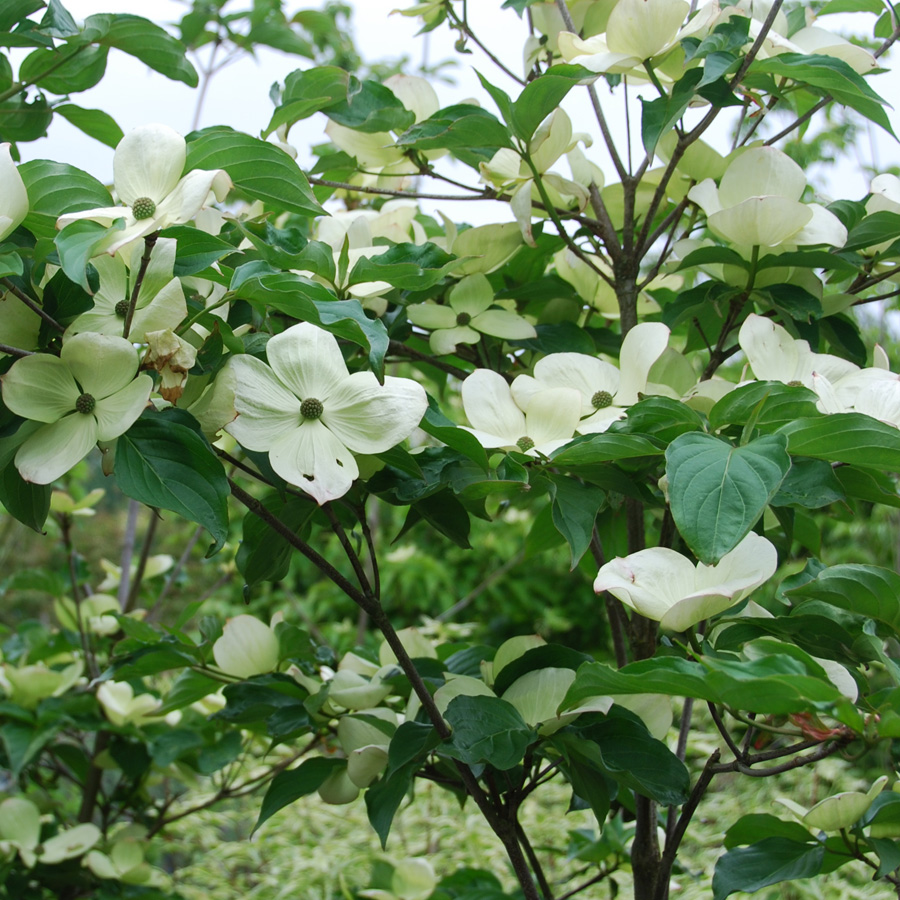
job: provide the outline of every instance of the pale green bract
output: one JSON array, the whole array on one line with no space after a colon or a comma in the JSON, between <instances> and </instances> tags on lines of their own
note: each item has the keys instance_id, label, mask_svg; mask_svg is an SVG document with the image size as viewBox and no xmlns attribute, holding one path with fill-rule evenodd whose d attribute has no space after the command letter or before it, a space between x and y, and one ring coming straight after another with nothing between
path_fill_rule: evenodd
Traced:
<instances>
[{"instance_id":1,"label":"pale green bract","mask_svg":"<svg viewBox=\"0 0 900 900\"><path fill-rule=\"evenodd\" d=\"M85 456L98 441L112 441L128 430L146 406L152 386L152 379L146 374L137 375L138 361L133 345L121 338L92 333L84 333L73 337L64 344L59 357L43 354L20 358L2 379L2 397L7 407L16 414L45 424L26 439L16 454L15 465L24 480L40 484L50 483L63 475Z\"/></svg>"},{"instance_id":2,"label":"pale green bract","mask_svg":"<svg viewBox=\"0 0 900 900\"><path fill-rule=\"evenodd\" d=\"M225 428L248 450L267 451L272 468L283 478L314 497L320 505L345 495L360 472L352 453L375 454L386 451L408 437L423 417L428 402L423 387L413 380L387 376L382 386L372 372L349 373L334 335L311 324L301 323L272 338L267 344L268 365L246 354L230 362L236 379L235 406L239 416Z\"/></svg>"}]
</instances>

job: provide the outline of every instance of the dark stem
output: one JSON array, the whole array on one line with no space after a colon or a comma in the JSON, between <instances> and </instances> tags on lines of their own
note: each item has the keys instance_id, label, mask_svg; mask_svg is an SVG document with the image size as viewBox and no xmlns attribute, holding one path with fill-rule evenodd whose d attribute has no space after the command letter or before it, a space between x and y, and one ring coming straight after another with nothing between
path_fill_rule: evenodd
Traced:
<instances>
[{"instance_id":1,"label":"dark stem","mask_svg":"<svg viewBox=\"0 0 900 900\"><path fill-rule=\"evenodd\" d=\"M334 511L331 503L326 503L321 508L330 522L332 529L336 535L352 567L363 592L377 601L379 596L373 592L371 585L361 561L355 549L352 545L343 527Z\"/></svg>"},{"instance_id":2,"label":"dark stem","mask_svg":"<svg viewBox=\"0 0 900 900\"><path fill-rule=\"evenodd\" d=\"M120 581L118 586L117 595L120 609L125 612L129 595L131 582L131 565L136 541L137 519L141 504L132 498L129 502L125 531L123 536L122 551L120 559Z\"/></svg>"},{"instance_id":3,"label":"dark stem","mask_svg":"<svg viewBox=\"0 0 900 900\"><path fill-rule=\"evenodd\" d=\"M140 261L139 269L133 287L123 326L123 338L128 338L132 324L139 294L150 260L151 254L159 235L158 231L145 236L144 241L145 249Z\"/></svg>"},{"instance_id":4,"label":"dark stem","mask_svg":"<svg viewBox=\"0 0 900 900\"><path fill-rule=\"evenodd\" d=\"M523 848L542 894L545 900L554 900L554 895L551 887L546 878L545 874L538 858L525 832L520 823L516 822L516 829L518 841Z\"/></svg>"},{"instance_id":5,"label":"dark stem","mask_svg":"<svg viewBox=\"0 0 900 900\"><path fill-rule=\"evenodd\" d=\"M418 351L403 344L402 342L391 340L389 343L388 352L395 356L404 356L410 359L424 362L460 380L464 380L470 373L458 367L435 358L428 354Z\"/></svg>"},{"instance_id":6,"label":"dark stem","mask_svg":"<svg viewBox=\"0 0 900 900\"><path fill-rule=\"evenodd\" d=\"M667 900L669 892L669 879L680 844L699 803L716 773L716 765L719 759L719 752L716 748L707 761L705 766L680 814L671 834L667 836L666 845L659 864L659 873L654 900Z\"/></svg>"},{"instance_id":7,"label":"dark stem","mask_svg":"<svg viewBox=\"0 0 900 900\"><path fill-rule=\"evenodd\" d=\"M604 599L610 627L617 667L621 668L627 664L628 658L626 643L626 636L630 637L629 632L630 624L620 601L607 592L604 592ZM606 562L600 538L596 528L594 528L590 545L591 552L597 567L601 568Z\"/></svg>"},{"instance_id":8,"label":"dark stem","mask_svg":"<svg viewBox=\"0 0 900 900\"><path fill-rule=\"evenodd\" d=\"M135 574L131 584L124 610L126 613L132 611L136 605L142 581L160 517L158 512L155 508L149 507L150 516Z\"/></svg>"},{"instance_id":9,"label":"dark stem","mask_svg":"<svg viewBox=\"0 0 900 900\"><path fill-rule=\"evenodd\" d=\"M13 282L7 277L3 277L0 281L7 289L11 293L19 299L30 309L46 322L52 328L60 333L65 333L65 328L44 310L36 301L31 298ZM3 352L12 352L8 350Z\"/></svg>"},{"instance_id":10,"label":"dark stem","mask_svg":"<svg viewBox=\"0 0 900 900\"><path fill-rule=\"evenodd\" d=\"M29 351L14 347L6 344L0 343L0 353L3 353L18 357L24 357L34 355L34 351Z\"/></svg>"},{"instance_id":11,"label":"dark stem","mask_svg":"<svg viewBox=\"0 0 900 900\"><path fill-rule=\"evenodd\" d=\"M95 811L103 773L103 769L96 765L97 758L107 749L110 738L109 732L101 730L96 733L93 753L83 788L82 800L78 815L78 823L85 823L91 822Z\"/></svg>"}]
</instances>

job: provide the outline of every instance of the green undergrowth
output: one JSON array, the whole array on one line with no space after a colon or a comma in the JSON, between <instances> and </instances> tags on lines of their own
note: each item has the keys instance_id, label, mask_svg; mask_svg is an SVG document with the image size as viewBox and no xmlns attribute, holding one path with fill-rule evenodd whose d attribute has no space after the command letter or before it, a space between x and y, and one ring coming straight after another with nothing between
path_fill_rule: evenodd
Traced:
<instances>
[{"instance_id":1,"label":"green undergrowth","mask_svg":"<svg viewBox=\"0 0 900 900\"><path fill-rule=\"evenodd\" d=\"M162 864L175 870L175 886L186 900L351 900L368 885L372 868L380 859L429 858L440 880L465 865L494 872L511 892L514 883L504 852L471 802L461 812L454 796L430 783L418 784L414 802L401 807L384 853L367 822L363 800L344 806L328 806L315 797L303 799L273 816L254 837L249 837L258 812L258 799L245 797L181 821L169 831ZM699 808L684 844L670 894L672 900L709 900L714 863L723 850L723 834L734 820L746 812L766 812L787 819L790 814L774 800L783 795L807 806L837 791L867 787L844 760L825 760L816 774L801 770L773 778L752 779L738 776L719 776ZM591 878L598 870L573 856L586 842L579 839L597 831L591 812L578 809L565 815L570 793L565 786L552 783L528 801L522 818L556 898ZM866 868L851 863L826 878L775 886L753 894L755 900L873 900L887 896L883 883L871 883ZM623 868L606 880L588 887L576 896L588 900L631 897L631 877ZM692 753L705 754L715 747L711 740L695 742ZM565 848L552 855L549 848Z\"/></svg>"}]
</instances>

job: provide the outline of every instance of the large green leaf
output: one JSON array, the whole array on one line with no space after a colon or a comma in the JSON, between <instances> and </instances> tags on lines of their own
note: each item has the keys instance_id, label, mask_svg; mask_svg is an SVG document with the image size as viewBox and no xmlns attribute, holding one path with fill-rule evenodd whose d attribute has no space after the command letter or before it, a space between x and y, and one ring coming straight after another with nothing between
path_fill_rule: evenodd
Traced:
<instances>
[{"instance_id":1,"label":"large green leaf","mask_svg":"<svg viewBox=\"0 0 900 900\"><path fill-rule=\"evenodd\" d=\"M686 766L663 742L652 737L645 726L632 713L614 708L604 720L583 729L582 733L597 745L603 767L617 782L664 805L680 805L686 801L690 792L690 777Z\"/></svg>"},{"instance_id":2,"label":"large green leaf","mask_svg":"<svg viewBox=\"0 0 900 900\"><path fill-rule=\"evenodd\" d=\"M227 538L228 526L227 498L230 492L223 466L201 433L186 423L193 421L189 415L176 408L159 412L147 411L117 442L115 466L116 480L124 494L149 506L170 510L206 528L215 540L214 552L221 548Z\"/></svg>"},{"instance_id":3,"label":"large green leaf","mask_svg":"<svg viewBox=\"0 0 900 900\"><path fill-rule=\"evenodd\" d=\"M536 734L524 721L513 705L499 698L487 696L461 696L454 697L446 710L445 717L453 730L452 738L442 747L443 751L468 765L489 764L500 770L509 770L521 761L527 748L536 738Z\"/></svg>"},{"instance_id":4,"label":"large green leaf","mask_svg":"<svg viewBox=\"0 0 900 900\"><path fill-rule=\"evenodd\" d=\"M61 116L85 134L89 136L111 148L115 148L124 136L122 130L112 116L99 109L88 109L72 104L63 104L54 108L54 112Z\"/></svg>"},{"instance_id":5,"label":"large green leaf","mask_svg":"<svg viewBox=\"0 0 900 900\"><path fill-rule=\"evenodd\" d=\"M421 764L415 760L393 770L385 773L380 779L370 786L365 795L365 803L370 824L378 836L384 850L392 823L397 810L409 791L415 774Z\"/></svg>"},{"instance_id":6,"label":"large green leaf","mask_svg":"<svg viewBox=\"0 0 900 900\"><path fill-rule=\"evenodd\" d=\"M567 541L571 553L570 568L574 569L588 548L593 534L595 519L606 498L605 491L592 485L586 484L564 475L551 473L548 477L552 488L552 514L554 525Z\"/></svg>"},{"instance_id":7,"label":"large green leaf","mask_svg":"<svg viewBox=\"0 0 900 900\"><path fill-rule=\"evenodd\" d=\"M652 156L662 135L671 130L687 109L695 94L696 89L705 70L701 67L691 69L676 82L671 93L651 100L646 100L641 96L642 110L641 132L643 145L647 153Z\"/></svg>"},{"instance_id":8,"label":"large green leaf","mask_svg":"<svg viewBox=\"0 0 900 900\"><path fill-rule=\"evenodd\" d=\"M366 133L376 133L392 131L401 132L415 122L415 114L406 108L390 89L375 81L368 80L361 83L351 75L349 86L345 93L345 99L340 99L322 110L328 117L342 126Z\"/></svg>"},{"instance_id":9,"label":"large green leaf","mask_svg":"<svg viewBox=\"0 0 900 900\"><path fill-rule=\"evenodd\" d=\"M0 502L10 515L38 533L42 533L50 506L51 486L47 484L36 484L25 481L11 462L0 471Z\"/></svg>"},{"instance_id":10,"label":"large green leaf","mask_svg":"<svg viewBox=\"0 0 900 900\"><path fill-rule=\"evenodd\" d=\"M735 447L710 435L699 433L685 433L674 440L666 452L669 500L674 521L684 540L699 559L706 563L716 563L743 539L759 518L779 487L790 467L790 459L785 449L786 439L777 435L766 435L740 447Z\"/></svg>"},{"instance_id":11,"label":"large green leaf","mask_svg":"<svg viewBox=\"0 0 900 900\"><path fill-rule=\"evenodd\" d=\"M812 580L785 592L785 596L796 604L809 600L819 600L855 614L881 622L900 635L900 575L889 569L852 563L825 568Z\"/></svg>"},{"instance_id":12,"label":"large green leaf","mask_svg":"<svg viewBox=\"0 0 900 900\"><path fill-rule=\"evenodd\" d=\"M492 150L503 147L508 148L512 146L508 130L497 118L480 107L470 104L459 104L438 111L429 118L410 127L396 139L398 147L425 150L435 149L466 150L485 148Z\"/></svg>"},{"instance_id":13,"label":"large green leaf","mask_svg":"<svg viewBox=\"0 0 900 900\"><path fill-rule=\"evenodd\" d=\"M285 152L275 145L222 126L202 131L189 142L185 171L225 169L238 189L274 208L307 216L325 213L315 198L305 176L295 161Z\"/></svg>"},{"instance_id":14,"label":"large green leaf","mask_svg":"<svg viewBox=\"0 0 900 900\"><path fill-rule=\"evenodd\" d=\"M345 764L345 760L333 758L315 757L306 760L295 769L280 772L272 781L263 799L258 818L253 830L254 832L276 812L300 798L315 792L335 770Z\"/></svg>"},{"instance_id":15,"label":"large green leaf","mask_svg":"<svg viewBox=\"0 0 900 900\"><path fill-rule=\"evenodd\" d=\"M756 381L738 387L728 393L713 406L709 413L710 429L718 430L729 424L744 425L752 421L754 426L764 432L776 430L780 427L801 418L818 416L816 405L817 396L811 391L799 385L787 385L780 382Z\"/></svg>"},{"instance_id":16,"label":"large green leaf","mask_svg":"<svg viewBox=\"0 0 900 900\"><path fill-rule=\"evenodd\" d=\"M27 56L19 68L18 80L24 83L35 84L42 89L59 94L68 94L86 90L96 85L104 76L108 51L106 47L72 43L62 45L56 49L37 49Z\"/></svg>"},{"instance_id":17,"label":"large green leaf","mask_svg":"<svg viewBox=\"0 0 900 900\"><path fill-rule=\"evenodd\" d=\"M802 843L782 837L768 837L754 844L729 851L717 861L713 881L713 900L723 900L735 892L753 892L770 885L816 875L821 871L825 853L825 845L813 840Z\"/></svg>"},{"instance_id":18,"label":"large green leaf","mask_svg":"<svg viewBox=\"0 0 900 900\"><path fill-rule=\"evenodd\" d=\"M196 87L199 81L198 74L186 57L186 49L183 44L158 25L142 17L126 14L101 13L87 17L79 40L97 43L103 46L113 47L135 57L152 69L173 80L181 81L191 87Z\"/></svg>"},{"instance_id":19,"label":"large green leaf","mask_svg":"<svg viewBox=\"0 0 900 900\"><path fill-rule=\"evenodd\" d=\"M160 237L176 239L176 255L173 273L175 277L183 277L193 275L205 269L224 256L235 251L234 246L216 236L196 228L184 225L179 225L162 230Z\"/></svg>"},{"instance_id":20,"label":"large green leaf","mask_svg":"<svg viewBox=\"0 0 900 900\"><path fill-rule=\"evenodd\" d=\"M61 214L114 205L110 193L99 181L85 171L70 165L49 160L34 160L22 164L18 169L28 192L29 204L29 213L23 224L38 237L54 239L56 233L56 220Z\"/></svg>"},{"instance_id":21,"label":"large green leaf","mask_svg":"<svg viewBox=\"0 0 900 900\"><path fill-rule=\"evenodd\" d=\"M788 78L813 89L820 96L832 96L838 103L850 107L895 136L885 109L888 105L848 63L834 56L785 53L763 59L755 59L744 82L752 86L754 76L758 74L772 75L778 78Z\"/></svg>"},{"instance_id":22,"label":"large green leaf","mask_svg":"<svg viewBox=\"0 0 900 900\"><path fill-rule=\"evenodd\" d=\"M286 540L256 515L248 512L244 519L241 543L235 558L235 562L246 584L251 587L263 581L279 581L287 575L293 550ZM292 497L285 502L276 494L271 494L263 500L267 509L292 531L297 533L316 511L317 506L311 499Z\"/></svg>"},{"instance_id":23,"label":"large green leaf","mask_svg":"<svg viewBox=\"0 0 900 900\"><path fill-rule=\"evenodd\" d=\"M276 109L262 136L266 137L283 124L290 125L332 105L337 102L346 99L350 76L347 71L336 66L321 66L306 70L295 70L286 77L280 105Z\"/></svg>"},{"instance_id":24,"label":"large green leaf","mask_svg":"<svg viewBox=\"0 0 900 900\"><path fill-rule=\"evenodd\" d=\"M900 236L900 214L884 210L873 213L866 217L850 231L847 241L841 249L845 251L861 249L892 240Z\"/></svg>"},{"instance_id":25,"label":"large green leaf","mask_svg":"<svg viewBox=\"0 0 900 900\"><path fill-rule=\"evenodd\" d=\"M571 89L585 79L593 79L595 74L580 66L574 65L556 65L539 77L529 82L512 106L512 119L510 123L514 128L518 137L527 142L531 140L539 124L557 108Z\"/></svg>"},{"instance_id":26,"label":"large green leaf","mask_svg":"<svg viewBox=\"0 0 900 900\"><path fill-rule=\"evenodd\" d=\"M586 663L581 667L560 708L563 712L598 696L621 694L659 693L671 696L690 697L727 705L747 711L770 714L785 714L815 709L817 703L836 703L841 695L831 683L808 672L802 661L786 655L770 655L750 661L725 663L705 657L703 663L670 657L639 661L618 670L601 663Z\"/></svg>"},{"instance_id":27,"label":"large green leaf","mask_svg":"<svg viewBox=\"0 0 900 900\"><path fill-rule=\"evenodd\" d=\"M861 413L843 413L817 418L801 418L782 427L778 433L787 437L787 449L792 456L804 456L895 472L900 470L900 430Z\"/></svg>"},{"instance_id":28,"label":"large green leaf","mask_svg":"<svg viewBox=\"0 0 900 900\"><path fill-rule=\"evenodd\" d=\"M367 351L369 362L379 379L383 378L385 354L390 343L382 320L369 318L357 300L339 301L323 286L303 276L287 272L250 278L232 287L237 297L286 313L292 317L318 325L336 335L362 347Z\"/></svg>"},{"instance_id":29,"label":"large green leaf","mask_svg":"<svg viewBox=\"0 0 900 900\"><path fill-rule=\"evenodd\" d=\"M403 243L394 245L378 255L360 258L351 271L347 282L348 286L369 281L385 281L398 288L418 291L427 289L440 281L449 273L460 266L461 262L431 242L423 244Z\"/></svg>"},{"instance_id":30,"label":"large green leaf","mask_svg":"<svg viewBox=\"0 0 900 900\"><path fill-rule=\"evenodd\" d=\"M638 435L605 432L605 433L580 437L551 454L551 458L556 466L582 466L627 459L662 455L662 449L646 437Z\"/></svg>"}]
</instances>

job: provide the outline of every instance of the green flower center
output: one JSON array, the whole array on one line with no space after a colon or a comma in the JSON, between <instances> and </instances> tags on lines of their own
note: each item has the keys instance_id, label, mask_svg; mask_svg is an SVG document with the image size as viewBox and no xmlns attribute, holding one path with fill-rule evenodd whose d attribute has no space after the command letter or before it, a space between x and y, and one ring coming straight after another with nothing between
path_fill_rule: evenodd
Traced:
<instances>
[{"instance_id":1,"label":"green flower center","mask_svg":"<svg viewBox=\"0 0 900 900\"><path fill-rule=\"evenodd\" d=\"M613 401L613 397L608 391L600 390L593 395L591 399L591 403L594 408L599 410L611 406Z\"/></svg>"},{"instance_id":2,"label":"green flower center","mask_svg":"<svg viewBox=\"0 0 900 900\"><path fill-rule=\"evenodd\" d=\"M314 420L321 417L324 410L322 402L314 398L307 398L302 401L301 406L301 416L305 419Z\"/></svg>"},{"instance_id":3,"label":"green flower center","mask_svg":"<svg viewBox=\"0 0 900 900\"><path fill-rule=\"evenodd\" d=\"M77 399L75 403L75 408L77 412L87 415L93 412L96 406L96 402L94 397L87 393L82 393Z\"/></svg>"},{"instance_id":4,"label":"green flower center","mask_svg":"<svg viewBox=\"0 0 900 900\"><path fill-rule=\"evenodd\" d=\"M146 197L142 197L135 200L132 205L132 212L136 220L140 220L150 218L156 213L156 203L151 199Z\"/></svg>"},{"instance_id":5,"label":"green flower center","mask_svg":"<svg viewBox=\"0 0 900 900\"><path fill-rule=\"evenodd\" d=\"M125 318L127 314L129 306L129 300L122 300L115 304L114 311L116 316L120 318Z\"/></svg>"},{"instance_id":6,"label":"green flower center","mask_svg":"<svg viewBox=\"0 0 900 900\"><path fill-rule=\"evenodd\" d=\"M456 320L457 325L462 326L467 326L471 321L471 315L467 313L463 312L457 315Z\"/></svg>"},{"instance_id":7,"label":"green flower center","mask_svg":"<svg viewBox=\"0 0 900 900\"><path fill-rule=\"evenodd\" d=\"M788 382L787 383L788 386L795 386L802 387L803 385L802 381L794 379Z\"/></svg>"},{"instance_id":8,"label":"green flower center","mask_svg":"<svg viewBox=\"0 0 900 900\"><path fill-rule=\"evenodd\" d=\"M534 447L535 443L533 439L527 436L522 436L517 440L516 445L522 452L526 452Z\"/></svg>"}]
</instances>

